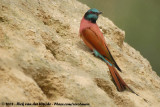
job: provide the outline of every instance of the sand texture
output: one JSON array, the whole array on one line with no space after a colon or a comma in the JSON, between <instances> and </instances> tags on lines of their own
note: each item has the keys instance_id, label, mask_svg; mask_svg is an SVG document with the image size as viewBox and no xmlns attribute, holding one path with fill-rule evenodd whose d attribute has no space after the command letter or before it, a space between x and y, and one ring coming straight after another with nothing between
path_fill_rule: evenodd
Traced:
<instances>
[{"instance_id":1,"label":"sand texture","mask_svg":"<svg viewBox=\"0 0 160 107\"><path fill-rule=\"evenodd\" d=\"M85 45L79 36L79 31L80 21L84 14L89 8L89 7L75 0L0 0L0 102L2 107L7 105L2 105L2 103L11 102L16 104L12 106L19 107L16 102L26 102L31 103L35 102L66 103L89 103L89 105L84 107L160 107L160 79L152 68L149 62L136 50L126 43L124 42L125 36L125 32L119 28L110 20L102 16L99 17L98 24L105 37L107 43L114 58L122 70L120 74L124 80L139 96L136 95L128 91L118 92L113 82L107 66L103 61L93 55L89 49ZM51 107L65 107L56 105L58 106L51 105ZM71 107L83 107L75 105Z\"/></svg>"}]
</instances>

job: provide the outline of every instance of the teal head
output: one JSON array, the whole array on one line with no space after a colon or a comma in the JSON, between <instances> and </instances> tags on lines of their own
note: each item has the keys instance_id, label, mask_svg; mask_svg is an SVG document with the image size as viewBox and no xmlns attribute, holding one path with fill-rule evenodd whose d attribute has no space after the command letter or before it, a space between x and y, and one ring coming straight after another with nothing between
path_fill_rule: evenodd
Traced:
<instances>
[{"instance_id":1,"label":"teal head","mask_svg":"<svg viewBox=\"0 0 160 107\"><path fill-rule=\"evenodd\" d=\"M98 18L99 14L103 13L94 8L93 8L89 10L85 13L84 18L87 20L91 21L92 23L96 23L96 21Z\"/></svg>"}]
</instances>

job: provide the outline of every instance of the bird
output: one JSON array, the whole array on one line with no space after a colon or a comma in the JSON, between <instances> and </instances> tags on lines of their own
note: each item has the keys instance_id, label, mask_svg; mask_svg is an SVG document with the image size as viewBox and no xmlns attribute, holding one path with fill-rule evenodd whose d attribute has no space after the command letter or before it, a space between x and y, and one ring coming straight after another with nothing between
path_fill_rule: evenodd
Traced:
<instances>
[{"instance_id":1,"label":"bird","mask_svg":"<svg viewBox=\"0 0 160 107\"><path fill-rule=\"evenodd\" d=\"M94 8L92 8L87 11L82 18L80 24L80 30L79 28L80 37L89 49L93 52L95 56L100 58L107 64L112 77L114 83L117 88L118 91L121 92L127 89L133 93L135 93L137 95L124 81L120 75L117 71L118 69L121 73L122 71L114 59L109 49L102 32L101 32L99 27L98 26L96 22L100 14L102 14L103 13Z\"/></svg>"}]
</instances>

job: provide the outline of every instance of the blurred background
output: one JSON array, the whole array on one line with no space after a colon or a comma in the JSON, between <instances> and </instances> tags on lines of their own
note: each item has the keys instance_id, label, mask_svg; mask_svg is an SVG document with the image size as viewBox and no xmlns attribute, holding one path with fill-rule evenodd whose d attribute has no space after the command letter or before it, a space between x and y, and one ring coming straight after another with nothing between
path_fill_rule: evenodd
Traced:
<instances>
[{"instance_id":1,"label":"blurred background","mask_svg":"<svg viewBox=\"0 0 160 107\"><path fill-rule=\"evenodd\" d=\"M160 0L78 0L81 2L88 5L89 7L93 8L97 8L98 10L103 12L103 16L107 17L114 22L114 24L125 31L126 36L125 41L141 53L144 57L148 59L151 64L154 71L156 71L159 76L160 76L160 58L159 60L160 52L160 4Z\"/></svg>"}]
</instances>

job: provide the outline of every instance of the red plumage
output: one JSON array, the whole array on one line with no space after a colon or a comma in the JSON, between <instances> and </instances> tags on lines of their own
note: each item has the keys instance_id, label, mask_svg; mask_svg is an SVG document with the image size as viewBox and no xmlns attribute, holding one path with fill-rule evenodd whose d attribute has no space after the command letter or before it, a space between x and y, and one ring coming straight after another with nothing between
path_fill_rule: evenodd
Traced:
<instances>
[{"instance_id":1,"label":"red plumage","mask_svg":"<svg viewBox=\"0 0 160 107\"><path fill-rule=\"evenodd\" d=\"M107 64L109 68L111 75L118 90L118 91L122 91L126 89L127 87L131 92L136 93L133 90L128 87L128 86L121 77L118 73L116 69L113 67L115 67L119 70L121 71L121 69L120 69L115 61L112 56L110 52L106 42L105 43L105 39L98 26L96 23L92 23L91 21L87 20L83 17L81 21L80 28L79 33L80 31L80 36L86 45L93 51L94 49L99 52L102 56L104 56L105 59L113 65Z\"/></svg>"}]
</instances>

